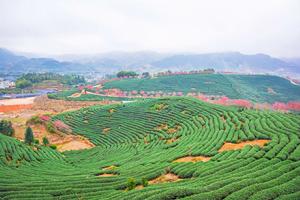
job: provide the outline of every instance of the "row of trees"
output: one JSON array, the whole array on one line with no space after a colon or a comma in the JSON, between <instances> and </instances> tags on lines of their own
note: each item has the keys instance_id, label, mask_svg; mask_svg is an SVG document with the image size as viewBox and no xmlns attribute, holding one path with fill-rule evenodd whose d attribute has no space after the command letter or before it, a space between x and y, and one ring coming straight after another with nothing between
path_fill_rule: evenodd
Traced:
<instances>
[{"instance_id":1,"label":"row of trees","mask_svg":"<svg viewBox=\"0 0 300 200\"><path fill-rule=\"evenodd\" d=\"M0 123L0 133L4 134L4 135L12 137L13 136L15 132L12 126L12 125L11 121L5 120L1 120ZM29 127L27 127L25 131L25 135L24 140L25 143L30 145L36 143L38 143L38 140L35 140L34 137L32 129ZM42 141L45 146L49 145L49 139L48 141L47 137L43 137L43 141Z\"/></svg>"},{"instance_id":2,"label":"row of trees","mask_svg":"<svg viewBox=\"0 0 300 200\"><path fill-rule=\"evenodd\" d=\"M117 73L117 77L120 78L131 77L135 77L139 75L135 72L133 71L121 71Z\"/></svg>"},{"instance_id":3,"label":"row of trees","mask_svg":"<svg viewBox=\"0 0 300 200\"><path fill-rule=\"evenodd\" d=\"M155 75L156 76L162 76L175 75L192 74L210 74L215 73L215 70L213 68L209 68L207 69L201 70L183 71L177 72L173 72L169 70L164 72L160 72ZM132 77L136 77L139 75L136 72L132 71L121 71L117 73L117 77L120 78L127 78ZM150 73L148 72L144 72L141 74L143 78L148 78L150 77Z\"/></svg>"},{"instance_id":4,"label":"row of trees","mask_svg":"<svg viewBox=\"0 0 300 200\"><path fill-rule=\"evenodd\" d=\"M84 77L83 76L75 75L63 75L52 73L26 73L28 74L24 74L16 80L16 87L21 89L26 88L32 86L32 84L41 82L47 80L55 80L63 84L70 85L82 84L86 82Z\"/></svg>"},{"instance_id":5,"label":"row of trees","mask_svg":"<svg viewBox=\"0 0 300 200\"><path fill-rule=\"evenodd\" d=\"M209 68L201 70L183 71L173 72L170 70L164 72L160 72L155 75L156 76L163 76L178 75L193 74L211 74L215 73L215 70L212 68Z\"/></svg>"},{"instance_id":6,"label":"row of trees","mask_svg":"<svg viewBox=\"0 0 300 200\"><path fill-rule=\"evenodd\" d=\"M20 79L16 80L16 87L22 89L29 87L33 86L32 85L32 82L28 80L24 79Z\"/></svg>"},{"instance_id":7,"label":"row of trees","mask_svg":"<svg viewBox=\"0 0 300 200\"><path fill-rule=\"evenodd\" d=\"M24 142L27 144L32 145L34 143L38 143L38 140L35 140L34 137L33 132L31 128L32 127L27 127L25 133L25 137ZM49 141L47 137L43 137L43 141L42 139L43 145L47 146L48 144L49 146Z\"/></svg>"},{"instance_id":8,"label":"row of trees","mask_svg":"<svg viewBox=\"0 0 300 200\"><path fill-rule=\"evenodd\" d=\"M217 104L228 106L229 105L234 105L246 108L251 108L265 110L273 110L286 111L290 110L295 111L300 111L300 102L290 102L286 103L280 102L275 102L271 104L267 103L252 103L251 101L244 99L231 99L225 96L219 97L221 98L213 99L213 100L207 96L202 94L198 94L200 95L194 96L204 101Z\"/></svg>"}]
</instances>

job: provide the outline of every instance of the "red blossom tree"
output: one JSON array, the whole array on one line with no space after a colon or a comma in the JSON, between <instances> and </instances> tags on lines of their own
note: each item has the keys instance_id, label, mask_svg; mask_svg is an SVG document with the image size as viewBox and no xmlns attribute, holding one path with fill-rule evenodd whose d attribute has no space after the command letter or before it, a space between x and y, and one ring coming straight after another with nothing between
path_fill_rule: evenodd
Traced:
<instances>
[{"instance_id":1,"label":"red blossom tree","mask_svg":"<svg viewBox=\"0 0 300 200\"><path fill-rule=\"evenodd\" d=\"M93 90L93 86L91 85L87 85L86 88L91 90L92 88Z\"/></svg>"},{"instance_id":2,"label":"red blossom tree","mask_svg":"<svg viewBox=\"0 0 300 200\"><path fill-rule=\"evenodd\" d=\"M183 96L183 92L177 92L177 96Z\"/></svg>"},{"instance_id":3,"label":"red blossom tree","mask_svg":"<svg viewBox=\"0 0 300 200\"><path fill-rule=\"evenodd\" d=\"M267 110L271 109L272 105L271 105L267 103L256 103L254 106L255 109L263 110Z\"/></svg>"},{"instance_id":4,"label":"red blossom tree","mask_svg":"<svg viewBox=\"0 0 300 200\"><path fill-rule=\"evenodd\" d=\"M138 92L135 90L131 91L132 96L133 95L136 95Z\"/></svg>"},{"instance_id":5,"label":"red blossom tree","mask_svg":"<svg viewBox=\"0 0 300 200\"><path fill-rule=\"evenodd\" d=\"M215 101L214 102L214 103L222 105L228 105L229 98L226 96L222 96L222 97Z\"/></svg>"},{"instance_id":6,"label":"red blossom tree","mask_svg":"<svg viewBox=\"0 0 300 200\"><path fill-rule=\"evenodd\" d=\"M243 107L250 108L252 107L252 103L250 101L243 99L233 99L235 100L231 100L231 104Z\"/></svg>"},{"instance_id":7,"label":"red blossom tree","mask_svg":"<svg viewBox=\"0 0 300 200\"><path fill-rule=\"evenodd\" d=\"M60 131L69 133L71 132L71 128L70 127L60 120L55 120L53 124L56 129Z\"/></svg>"},{"instance_id":8,"label":"red blossom tree","mask_svg":"<svg viewBox=\"0 0 300 200\"><path fill-rule=\"evenodd\" d=\"M41 117L40 115L40 119L43 121L49 121L51 118L50 117L46 115L42 115Z\"/></svg>"},{"instance_id":9,"label":"red blossom tree","mask_svg":"<svg viewBox=\"0 0 300 200\"><path fill-rule=\"evenodd\" d=\"M284 110L282 111L287 110L288 110L288 108L286 104L281 102L276 102L272 104L272 108L275 110Z\"/></svg>"},{"instance_id":10,"label":"red blossom tree","mask_svg":"<svg viewBox=\"0 0 300 200\"><path fill-rule=\"evenodd\" d=\"M77 89L81 91L84 89L84 86L78 86Z\"/></svg>"},{"instance_id":11,"label":"red blossom tree","mask_svg":"<svg viewBox=\"0 0 300 200\"><path fill-rule=\"evenodd\" d=\"M145 94L145 91L141 90L139 93L142 95Z\"/></svg>"},{"instance_id":12,"label":"red blossom tree","mask_svg":"<svg viewBox=\"0 0 300 200\"><path fill-rule=\"evenodd\" d=\"M290 110L300 111L300 102L288 102L287 104L287 108Z\"/></svg>"},{"instance_id":13,"label":"red blossom tree","mask_svg":"<svg viewBox=\"0 0 300 200\"><path fill-rule=\"evenodd\" d=\"M209 99L208 97L203 94L199 94L199 95L195 97L203 101L207 102Z\"/></svg>"}]
</instances>

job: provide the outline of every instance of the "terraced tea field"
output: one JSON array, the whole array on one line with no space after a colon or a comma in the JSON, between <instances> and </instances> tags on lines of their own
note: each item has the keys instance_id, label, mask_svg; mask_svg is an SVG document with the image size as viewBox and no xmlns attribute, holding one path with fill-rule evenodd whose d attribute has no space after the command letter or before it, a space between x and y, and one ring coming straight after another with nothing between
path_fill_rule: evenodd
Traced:
<instances>
[{"instance_id":1,"label":"terraced tea field","mask_svg":"<svg viewBox=\"0 0 300 200\"><path fill-rule=\"evenodd\" d=\"M149 91L178 92L182 92L185 94L191 92L200 92L209 95L224 95L232 99L246 99L255 102L265 102L272 103L276 101L284 102L293 101L300 101L300 86L290 83L290 81L280 77L267 75L245 75L201 74L190 74L186 75L179 75L165 76L149 79L126 79L113 81L105 83L103 89L117 88L126 91Z\"/></svg>"},{"instance_id":2,"label":"terraced tea field","mask_svg":"<svg viewBox=\"0 0 300 200\"><path fill-rule=\"evenodd\" d=\"M47 147L31 147L15 139L0 135L0 199L150 199L284 199L300 199L300 116L295 114L266 111L260 111L209 104L193 98L183 97L171 97L173 98L149 99L130 103L104 106L93 106L75 111L63 113L55 116L51 120L61 120L71 127L74 134L82 135L97 146L90 149L60 153Z\"/></svg>"}]
</instances>

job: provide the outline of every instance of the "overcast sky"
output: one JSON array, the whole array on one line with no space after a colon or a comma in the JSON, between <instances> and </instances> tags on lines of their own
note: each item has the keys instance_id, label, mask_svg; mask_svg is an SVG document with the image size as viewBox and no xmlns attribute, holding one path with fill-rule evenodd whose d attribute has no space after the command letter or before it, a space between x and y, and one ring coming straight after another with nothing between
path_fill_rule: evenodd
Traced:
<instances>
[{"instance_id":1,"label":"overcast sky","mask_svg":"<svg viewBox=\"0 0 300 200\"><path fill-rule=\"evenodd\" d=\"M161 52L194 52L198 53L211 52L236 51L249 54L258 53L265 53L279 57L300 57L300 0L180 0L53 0L0 0L0 46L14 51L29 52L41 54L82 54L99 53L111 51L128 51L151 50Z\"/></svg>"}]
</instances>

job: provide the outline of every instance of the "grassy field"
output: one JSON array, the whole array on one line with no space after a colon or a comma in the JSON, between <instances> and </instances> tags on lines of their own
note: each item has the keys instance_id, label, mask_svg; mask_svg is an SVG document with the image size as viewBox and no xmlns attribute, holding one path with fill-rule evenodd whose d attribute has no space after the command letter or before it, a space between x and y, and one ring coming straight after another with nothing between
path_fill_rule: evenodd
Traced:
<instances>
[{"instance_id":1,"label":"grassy field","mask_svg":"<svg viewBox=\"0 0 300 200\"><path fill-rule=\"evenodd\" d=\"M104 84L104 89L117 88L126 91L130 91L134 90L141 91L156 91L173 92L173 91L186 93L191 92L200 92L209 95L224 95L232 99L247 99L256 102L267 102L272 103L276 101L284 102L293 101L300 101L300 86L294 85L287 80L281 77L265 75L233 75L211 74L191 74L189 75L182 75L166 76L149 79L126 79L108 82Z\"/></svg>"},{"instance_id":2,"label":"grassy field","mask_svg":"<svg viewBox=\"0 0 300 200\"><path fill-rule=\"evenodd\" d=\"M196 99L185 97L171 97L173 98L151 99L123 104L103 106L94 106L56 115L52 120L62 120L73 129L73 133L84 136L97 146L91 149L60 153L47 147L40 147L36 148L23 144L15 139L0 135L0 199L133 199L265 199L300 199L300 193L300 115L286 114L278 112L247 110L234 107L226 107L205 103ZM195 162L188 162L187 156L195 160L203 157L203 161ZM265 145L252 145L259 141L266 141ZM179 158L186 162L176 162Z\"/></svg>"}]
</instances>

